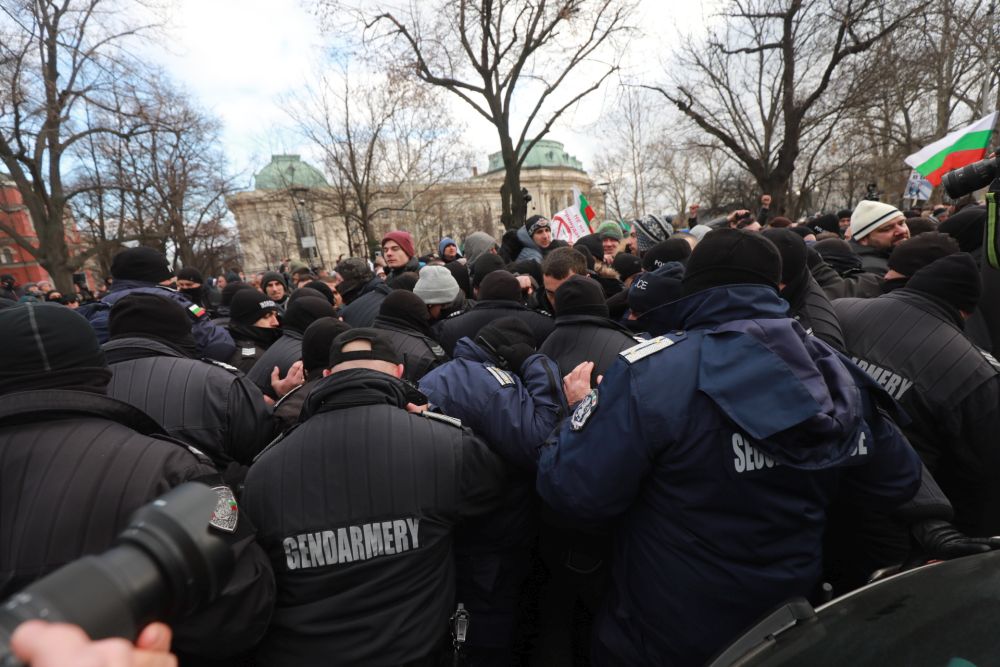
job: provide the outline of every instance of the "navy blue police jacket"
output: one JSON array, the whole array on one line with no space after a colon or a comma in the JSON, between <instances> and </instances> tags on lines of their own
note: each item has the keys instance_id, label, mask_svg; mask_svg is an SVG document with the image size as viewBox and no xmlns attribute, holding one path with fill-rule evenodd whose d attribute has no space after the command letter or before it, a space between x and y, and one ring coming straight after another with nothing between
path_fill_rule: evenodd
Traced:
<instances>
[{"instance_id":1,"label":"navy blue police jacket","mask_svg":"<svg viewBox=\"0 0 1000 667\"><path fill-rule=\"evenodd\" d=\"M586 519L615 519L616 530L612 585L597 623L595 655L615 655L623 664L700 665L766 612L793 596L811 597L820 582L826 508L838 494L873 510L890 511L913 497L922 481L919 457L880 407L894 407L889 397L847 359L787 317L787 305L773 289L752 284L712 288L650 311L651 334L663 334L628 350L540 452L537 488L543 500L562 513Z\"/></svg>"}]
</instances>

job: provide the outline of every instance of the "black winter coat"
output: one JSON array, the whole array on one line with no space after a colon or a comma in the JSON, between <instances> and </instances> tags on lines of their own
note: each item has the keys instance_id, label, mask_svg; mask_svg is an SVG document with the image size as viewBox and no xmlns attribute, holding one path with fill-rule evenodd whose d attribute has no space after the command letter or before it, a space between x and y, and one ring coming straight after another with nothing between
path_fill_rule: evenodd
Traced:
<instances>
[{"instance_id":1,"label":"black winter coat","mask_svg":"<svg viewBox=\"0 0 1000 667\"><path fill-rule=\"evenodd\" d=\"M387 283L380 278L375 277L364 287L361 295L354 300L344 306L341 313L342 319L352 327L370 327L378 313L382 301L392 290Z\"/></svg>"},{"instance_id":2,"label":"black winter coat","mask_svg":"<svg viewBox=\"0 0 1000 667\"><path fill-rule=\"evenodd\" d=\"M459 313L439 322L435 327L436 337L448 355L452 357L457 341L465 336L474 340L480 329L498 318L509 316L514 316L525 322L534 334L538 347L542 344L554 328L553 318L549 315L534 311L515 301L488 300L478 302L469 310Z\"/></svg>"},{"instance_id":3,"label":"black winter coat","mask_svg":"<svg viewBox=\"0 0 1000 667\"><path fill-rule=\"evenodd\" d=\"M274 666L343 664L396 665L426 657L439 647L454 609L453 531L460 521L495 508L505 483L504 464L471 432L427 415L409 414L405 408L408 399L402 382L384 373L356 368L322 379L309 394L301 424L259 456L246 481L245 504L259 531L259 541L271 558L278 583L278 604L268 633L257 651L260 663Z\"/></svg>"},{"instance_id":4,"label":"black winter coat","mask_svg":"<svg viewBox=\"0 0 1000 667\"><path fill-rule=\"evenodd\" d=\"M800 278L793 281L781 291L781 295L789 304L789 316L799 322L807 332L814 335L842 353L846 351L844 335L830 299L810 273L806 270Z\"/></svg>"},{"instance_id":5,"label":"black winter coat","mask_svg":"<svg viewBox=\"0 0 1000 667\"><path fill-rule=\"evenodd\" d=\"M448 361L449 357L441 346L433 339L417 331L391 319L378 316L372 326L384 332L390 339L394 347L403 360L404 368L404 378L411 382L416 383L432 369Z\"/></svg>"},{"instance_id":6,"label":"black winter coat","mask_svg":"<svg viewBox=\"0 0 1000 667\"><path fill-rule=\"evenodd\" d=\"M103 346L113 377L108 387L108 395L129 404L150 415L169 435L197 448L210 457L218 469L223 470L235 462L247 466L275 435L275 425L261 393L244 375L232 367L218 362L190 359L167 345L150 339L129 337L111 340Z\"/></svg>"},{"instance_id":7,"label":"black winter coat","mask_svg":"<svg viewBox=\"0 0 1000 667\"><path fill-rule=\"evenodd\" d=\"M5 599L31 582L84 555L101 553L110 547L135 510L186 481L201 481L214 487L223 484L208 460L169 438L151 418L131 406L99 394L61 389L6 394L0 400L0 523L0 596ZM249 650L259 638L268 624L274 600L274 580L268 560L254 540L255 532L250 521L241 516L233 533L211 530L231 544L236 558L232 577L219 598L202 611L172 625L175 652L214 660Z\"/></svg>"},{"instance_id":8,"label":"black winter coat","mask_svg":"<svg viewBox=\"0 0 1000 667\"><path fill-rule=\"evenodd\" d=\"M592 383L596 384L597 376L603 376L618 358L618 353L644 341L634 337L627 329L607 318L588 315L556 316L554 330L547 338L538 351L555 361L559 368L560 376L565 376L583 361L591 361L596 364L592 374Z\"/></svg>"},{"instance_id":9,"label":"black winter coat","mask_svg":"<svg viewBox=\"0 0 1000 667\"><path fill-rule=\"evenodd\" d=\"M974 345L963 335L959 313L922 293L904 288L875 299L838 299L833 304L843 328L849 353L857 364L899 401L913 422L902 429L954 507L956 527L972 536L1000 535L1000 451L995 440L1000 429L1000 363Z\"/></svg>"},{"instance_id":10,"label":"black winter coat","mask_svg":"<svg viewBox=\"0 0 1000 667\"><path fill-rule=\"evenodd\" d=\"M301 360L302 356L302 345L303 333L286 328L280 338L265 351L247 373L247 378L265 394L273 398L277 398L271 384L271 373L276 365L279 369L280 377L284 377L292 365Z\"/></svg>"}]
</instances>

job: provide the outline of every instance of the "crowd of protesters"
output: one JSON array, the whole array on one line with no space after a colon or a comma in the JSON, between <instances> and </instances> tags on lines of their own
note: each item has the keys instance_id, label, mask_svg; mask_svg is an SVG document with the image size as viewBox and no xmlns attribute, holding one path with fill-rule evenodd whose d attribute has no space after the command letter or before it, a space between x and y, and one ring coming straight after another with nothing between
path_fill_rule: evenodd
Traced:
<instances>
[{"instance_id":1,"label":"crowd of protesters","mask_svg":"<svg viewBox=\"0 0 1000 667\"><path fill-rule=\"evenodd\" d=\"M62 295L46 282L21 286L0 275L0 489L0 599L82 555L106 550L134 510L186 480L208 483L226 510L211 526L233 548L235 565L221 594L203 608L147 630L135 649L150 661L173 652L183 664L330 665L701 665L765 613L795 595L817 602L858 588L876 570L914 559L945 559L989 551L1000 531L1000 455L990 438L1000 430L1000 370L979 308L986 208L976 203L908 212L878 201L794 221L774 213L769 196L709 221L693 206L685 216L602 222L572 244L555 238L549 219L536 215L498 239L480 231L419 250L406 230L385 233L378 259L347 257L328 270L289 261L273 270L208 277L189 267L174 272L161 252L144 246L120 251L100 294ZM28 662L83 641L71 628L31 624L15 635L14 648Z\"/></svg>"}]
</instances>

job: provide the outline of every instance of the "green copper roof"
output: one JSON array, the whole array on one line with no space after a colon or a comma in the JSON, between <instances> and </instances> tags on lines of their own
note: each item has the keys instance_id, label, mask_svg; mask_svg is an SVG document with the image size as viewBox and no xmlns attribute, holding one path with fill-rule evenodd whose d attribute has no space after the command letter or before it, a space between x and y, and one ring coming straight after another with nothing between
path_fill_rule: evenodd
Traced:
<instances>
[{"instance_id":1,"label":"green copper roof","mask_svg":"<svg viewBox=\"0 0 1000 667\"><path fill-rule=\"evenodd\" d=\"M541 140L531 149L524 161L523 168L527 169L536 168L566 168L583 171L583 165L578 159L565 151L563 143L552 140ZM490 155L488 173L503 169L503 162L501 153L497 152Z\"/></svg>"},{"instance_id":2,"label":"green copper roof","mask_svg":"<svg viewBox=\"0 0 1000 667\"><path fill-rule=\"evenodd\" d=\"M254 176L256 190L272 190L294 188L310 188L327 186L328 184L323 175L318 169L302 161L299 155L272 155L271 162Z\"/></svg>"}]
</instances>

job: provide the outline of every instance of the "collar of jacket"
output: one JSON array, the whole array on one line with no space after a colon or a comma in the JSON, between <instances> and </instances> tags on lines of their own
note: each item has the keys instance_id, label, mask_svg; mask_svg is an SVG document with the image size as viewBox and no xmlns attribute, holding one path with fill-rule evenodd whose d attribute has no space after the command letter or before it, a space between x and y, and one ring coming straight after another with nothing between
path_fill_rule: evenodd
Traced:
<instances>
[{"instance_id":1,"label":"collar of jacket","mask_svg":"<svg viewBox=\"0 0 1000 667\"><path fill-rule=\"evenodd\" d=\"M409 400L404 383L399 379L382 372L365 369L352 369L333 374L319 381L312 389L303 407L300 422L315 414L368 405L387 404L404 410Z\"/></svg>"},{"instance_id":2,"label":"collar of jacket","mask_svg":"<svg viewBox=\"0 0 1000 667\"><path fill-rule=\"evenodd\" d=\"M240 344L245 341L267 348L276 341L282 334L281 328L267 328L248 325L230 321L227 327L231 335L236 343L237 347L246 346Z\"/></svg>"},{"instance_id":3,"label":"collar of jacket","mask_svg":"<svg viewBox=\"0 0 1000 667\"><path fill-rule=\"evenodd\" d=\"M393 269L386 268L386 281L382 281L387 283L389 279L396 277L407 272L420 272L421 264L417 257L411 257L403 266Z\"/></svg>"},{"instance_id":4,"label":"collar of jacket","mask_svg":"<svg viewBox=\"0 0 1000 667\"><path fill-rule=\"evenodd\" d=\"M282 334L277 338L286 337L293 339L299 340L303 340L304 334L301 332L291 329L281 328Z\"/></svg>"},{"instance_id":5,"label":"collar of jacket","mask_svg":"<svg viewBox=\"0 0 1000 667\"><path fill-rule=\"evenodd\" d=\"M475 305L466 312L478 310L499 309L512 309L524 311L529 311L529 308L523 304L516 301L502 300L482 300L475 302Z\"/></svg>"},{"instance_id":6,"label":"collar of jacket","mask_svg":"<svg viewBox=\"0 0 1000 667\"><path fill-rule=\"evenodd\" d=\"M373 324L373 328L396 332L432 340L432 331L429 323L421 323L422 327L415 322L387 316L380 315L375 318Z\"/></svg>"},{"instance_id":7,"label":"collar of jacket","mask_svg":"<svg viewBox=\"0 0 1000 667\"><path fill-rule=\"evenodd\" d=\"M932 295L906 287L902 287L878 298L894 299L905 302L961 330L965 329L965 322L957 308Z\"/></svg>"},{"instance_id":8,"label":"collar of jacket","mask_svg":"<svg viewBox=\"0 0 1000 667\"><path fill-rule=\"evenodd\" d=\"M191 358L162 340L137 336L129 336L110 340L102 346L109 364L113 364L143 358L162 356L166 356L178 358Z\"/></svg>"},{"instance_id":9,"label":"collar of jacket","mask_svg":"<svg viewBox=\"0 0 1000 667\"><path fill-rule=\"evenodd\" d=\"M709 329L738 320L788 318L788 302L781 298L774 289L763 285L742 284L716 287L693 294L650 310L638 320L646 332L655 337L671 331Z\"/></svg>"},{"instance_id":10,"label":"collar of jacket","mask_svg":"<svg viewBox=\"0 0 1000 667\"><path fill-rule=\"evenodd\" d=\"M388 294L393 290L388 286L387 281L378 276L376 276L363 286L360 293L354 300L371 292L379 292L384 294Z\"/></svg>"},{"instance_id":11,"label":"collar of jacket","mask_svg":"<svg viewBox=\"0 0 1000 667\"><path fill-rule=\"evenodd\" d=\"M0 425L4 426L78 417L100 417L122 424L145 435L165 435L165 430L150 416L138 409L126 403L103 395L82 391L52 389L17 392L3 395L0 405Z\"/></svg>"},{"instance_id":12,"label":"collar of jacket","mask_svg":"<svg viewBox=\"0 0 1000 667\"><path fill-rule=\"evenodd\" d=\"M885 258L887 259L890 256L892 249L884 249L860 244L852 239L849 242L853 251L859 256L866 255L872 255Z\"/></svg>"},{"instance_id":13,"label":"collar of jacket","mask_svg":"<svg viewBox=\"0 0 1000 667\"><path fill-rule=\"evenodd\" d=\"M556 316L554 320L555 327L575 325L583 324L616 330L630 337L633 333L618 323L608 318L591 315L568 315L564 316Z\"/></svg>"}]
</instances>

